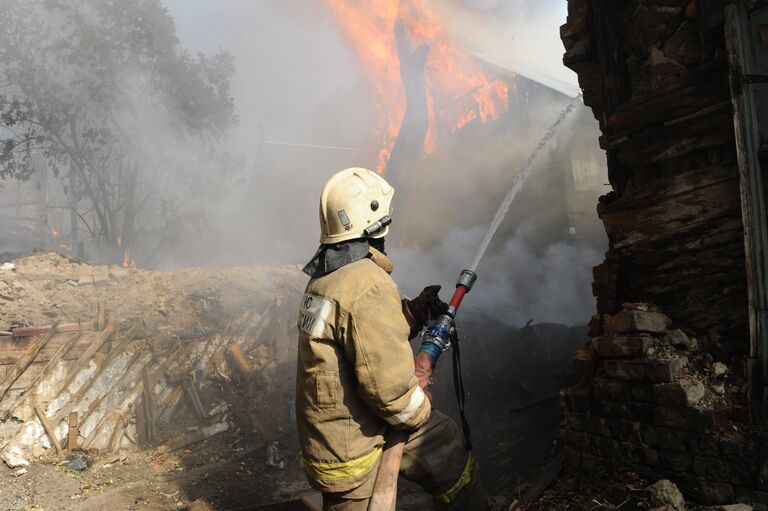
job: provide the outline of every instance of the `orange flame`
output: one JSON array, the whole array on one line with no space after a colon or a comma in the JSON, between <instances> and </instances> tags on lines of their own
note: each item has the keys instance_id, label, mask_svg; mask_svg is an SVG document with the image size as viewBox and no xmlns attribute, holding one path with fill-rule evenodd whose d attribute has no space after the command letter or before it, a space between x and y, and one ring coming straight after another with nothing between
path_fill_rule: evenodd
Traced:
<instances>
[{"instance_id":1,"label":"orange flame","mask_svg":"<svg viewBox=\"0 0 768 511\"><path fill-rule=\"evenodd\" d=\"M60 232L60 230L53 227L50 227L50 229L52 237L56 238L59 236Z\"/></svg>"},{"instance_id":2,"label":"orange flame","mask_svg":"<svg viewBox=\"0 0 768 511\"><path fill-rule=\"evenodd\" d=\"M425 72L428 115L429 122L424 142L424 157L434 152L442 138L477 120L483 122L497 118L508 109L508 84L503 78L495 77L484 71L476 58L451 44L445 32L423 0L370 0L362 3L357 0L326 0L340 27L343 35L368 73L375 96L375 106L378 111L380 122L375 134L380 144L376 168L379 173L384 171L403 119L406 99L400 77L399 59L395 43L394 26L399 15L415 47L424 43L430 46Z\"/></svg>"},{"instance_id":3,"label":"orange flame","mask_svg":"<svg viewBox=\"0 0 768 511\"><path fill-rule=\"evenodd\" d=\"M130 251L126 250L123 255L122 263L122 267L127 268L133 268L137 266L136 259L130 256L129 252Z\"/></svg>"}]
</instances>

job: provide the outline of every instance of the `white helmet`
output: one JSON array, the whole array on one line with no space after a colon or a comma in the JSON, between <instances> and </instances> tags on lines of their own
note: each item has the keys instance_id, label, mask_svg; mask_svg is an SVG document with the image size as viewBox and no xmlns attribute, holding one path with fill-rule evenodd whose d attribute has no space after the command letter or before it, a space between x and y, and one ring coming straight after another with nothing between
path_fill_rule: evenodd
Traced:
<instances>
[{"instance_id":1,"label":"white helmet","mask_svg":"<svg viewBox=\"0 0 768 511\"><path fill-rule=\"evenodd\" d=\"M321 228L320 244L332 244L356 238L381 238L387 235L391 221L390 208L394 190L380 175L363 168L350 168L339 172L329 179L321 194L319 211Z\"/></svg>"}]
</instances>

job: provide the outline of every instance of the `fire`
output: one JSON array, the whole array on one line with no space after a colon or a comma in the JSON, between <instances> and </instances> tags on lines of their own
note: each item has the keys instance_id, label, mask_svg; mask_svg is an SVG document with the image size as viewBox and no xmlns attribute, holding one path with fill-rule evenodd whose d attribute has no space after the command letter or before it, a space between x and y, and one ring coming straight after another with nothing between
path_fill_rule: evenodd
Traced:
<instances>
[{"instance_id":1,"label":"fire","mask_svg":"<svg viewBox=\"0 0 768 511\"><path fill-rule=\"evenodd\" d=\"M51 226L50 229L52 237L56 238L59 236L60 232L60 230L55 228Z\"/></svg>"},{"instance_id":2,"label":"fire","mask_svg":"<svg viewBox=\"0 0 768 511\"><path fill-rule=\"evenodd\" d=\"M443 137L475 121L485 122L497 118L508 109L508 82L483 70L477 59L465 51L453 46L424 0L372 0L365 2L354 0L325 0L332 10L345 38L352 47L359 60L369 75L381 124L377 127L375 135L381 144L376 167L378 173L383 172L398 134L405 111L406 99L400 77L399 60L395 42L394 25L399 16L406 28L414 47L425 44L430 47L425 72L428 118L428 127L424 142L424 156L432 154Z\"/></svg>"},{"instance_id":3,"label":"fire","mask_svg":"<svg viewBox=\"0 0 768 511\"><path fill-rule=\"evenodd\" d=\"M134 268L137 266L136 259L130 256L129 251L127 250L125 251L124 251L122 263L122 267L127 268Z\"/></svg>"}]
</instances>

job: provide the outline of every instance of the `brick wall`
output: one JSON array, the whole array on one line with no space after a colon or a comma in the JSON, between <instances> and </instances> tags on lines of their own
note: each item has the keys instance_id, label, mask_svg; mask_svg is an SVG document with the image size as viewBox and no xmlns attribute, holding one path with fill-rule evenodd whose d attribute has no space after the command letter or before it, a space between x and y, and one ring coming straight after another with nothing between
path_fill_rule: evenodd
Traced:
<instances>
[{"instance_id":1,"label":"brick wall","mask_svg":"<svg viewBox=\"0 0 768 511\"><path fill-rule=\"evenodd\" d=\"M582 382L562 392L562 402L566 415L562 438L569 470L579 472L599 466L628 466L653 479L671 478L692 498L708 503L751 502L759 509L768 509L768 453L766 428L750 424L744 358L749 344L743 229L724 31L724 9L728 0L569 0L569 16L560 33L566 50L564 63L577 72L586 102L601 125L600 145L606 153L612 192L601 198L597 209L610 241L605 261L595 268L593 290L597 300L597 313L591 323L592 340L577 351L573 362ZM750 6L766 3L754 0L738 2Z\"/></svg>"}]
</instances>

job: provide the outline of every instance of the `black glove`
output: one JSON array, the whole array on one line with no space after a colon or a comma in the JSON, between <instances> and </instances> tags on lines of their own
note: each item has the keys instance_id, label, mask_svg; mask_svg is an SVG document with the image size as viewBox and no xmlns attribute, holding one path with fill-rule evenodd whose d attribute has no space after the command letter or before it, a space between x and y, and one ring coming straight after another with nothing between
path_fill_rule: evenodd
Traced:
<instances>
[{"instance_id":1,"label":"black glove","mask_svg":"<svg viewBox=\"0 0 768 511\"><path fill-rule=\"evenodd\" d=\"M413 339L429 321L448 311L448 305L439 298L440 285L426 286L417 297L412 300L402 299L402 305L403 313L411 329L409 339Z\"/></svg>"}]
</instances>

